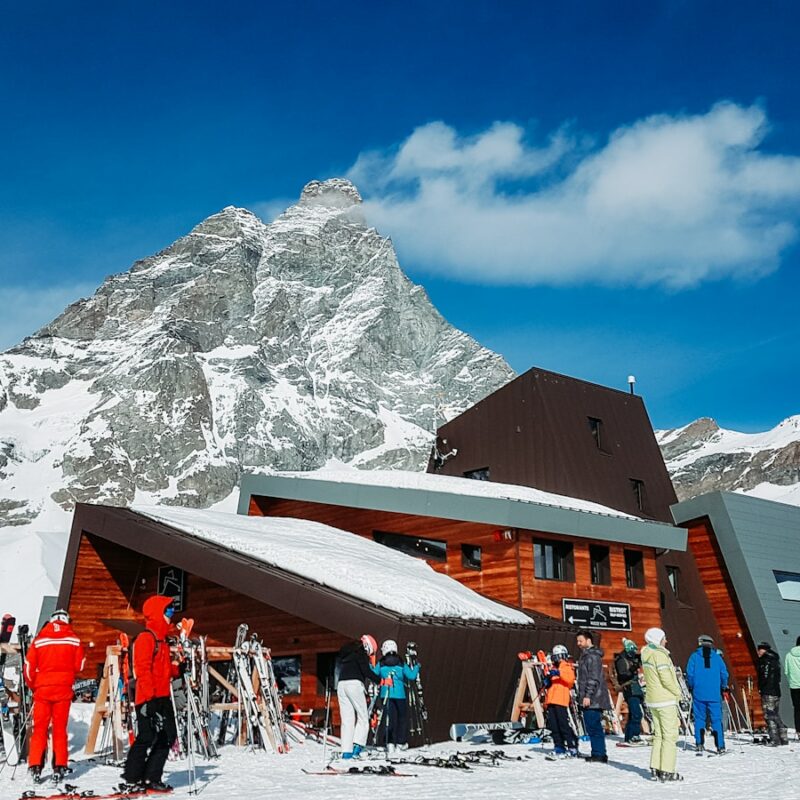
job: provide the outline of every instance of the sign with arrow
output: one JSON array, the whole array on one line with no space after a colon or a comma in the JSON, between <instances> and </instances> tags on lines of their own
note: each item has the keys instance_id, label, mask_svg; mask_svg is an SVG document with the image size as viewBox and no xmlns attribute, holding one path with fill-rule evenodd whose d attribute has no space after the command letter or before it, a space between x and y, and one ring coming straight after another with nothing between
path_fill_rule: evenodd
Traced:
<instances>
[{"instance_id":1,"label":"sign with arrow","mask_svg":"<svg viewBox=\"0 0 800 800\"><path fill-rule=\"evenodd\" d=\"M627 631L631 630L630 604L584 599L562 598L562 612L563 620L579 627L590 629L601 629Z\"/></svg>"}]
</instances>

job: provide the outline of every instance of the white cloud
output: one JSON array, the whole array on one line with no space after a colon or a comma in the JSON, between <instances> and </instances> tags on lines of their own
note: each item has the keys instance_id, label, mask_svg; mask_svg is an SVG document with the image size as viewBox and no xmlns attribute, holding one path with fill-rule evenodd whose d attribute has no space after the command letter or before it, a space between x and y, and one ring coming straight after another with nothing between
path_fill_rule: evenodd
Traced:
<instances>
[{"instance_id":1,"label":"white cloud","mask_svg":"<svg viewBox=\"0 0 800 800\"><path fill-rule=\"evenodd\" d=\"M0 307L4 311L0 316L0 352L14 345L57 317L70 303L93 294L97 287L93 284L82 283L69 286L40 287L30 286L10 286L0 287Z\"/></svg>"},{"instance_id":2,"label":"white cloud","mask_svg":"<svg viewBox=\"0 0 800 800\"><path fill-rule=\"evenodd\" d=\"M400 146L388 151L362 153L348 174L367 197L364 208L370 222L394 239L402 256L438 273L478 282L560 285L585 282L689 287L710 279L759 277L776 269L785 250L796 239L800 210L800 157L768 154L759 149L769 129L763 109L719 102L705 114L693 116L653 116L615 131L603 146L586 147L562 129L541 146L529 143L521 126L498 122L475 136L464 136L440 121L416 129Z\"/></svg>"}]
</instances>

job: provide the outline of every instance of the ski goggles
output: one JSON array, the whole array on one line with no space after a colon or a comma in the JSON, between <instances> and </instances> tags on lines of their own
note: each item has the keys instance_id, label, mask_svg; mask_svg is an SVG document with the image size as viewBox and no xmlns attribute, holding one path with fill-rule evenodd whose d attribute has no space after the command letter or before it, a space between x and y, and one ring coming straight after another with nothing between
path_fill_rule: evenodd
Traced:
<instances>
[{"instance_id":1,"label":"ski goggles","mask_svg":"<svg viewBox=\"0 0 800 800\"><path fill-rule=\"evenodd\" d=\"M173 605L169 605L164 611L164 615L167 619L171 619L174 615L175 611L175 609Z\"/></svg>"}]
</instances>

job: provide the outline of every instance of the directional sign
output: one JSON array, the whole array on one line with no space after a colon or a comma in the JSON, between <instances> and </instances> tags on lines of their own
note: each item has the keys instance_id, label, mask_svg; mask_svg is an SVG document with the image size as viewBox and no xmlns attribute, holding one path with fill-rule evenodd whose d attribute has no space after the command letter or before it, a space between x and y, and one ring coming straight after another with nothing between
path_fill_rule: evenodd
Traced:
<instances>
[{"instance_id":1,"label":"directional sign","mask_svg":"<svg viewBox=\"0 0 800 800\"><path fill-rule=\"evenodd\" d=\"M184 610L186 603L186 587L185 574L183 570L174 567L166 566L161 566L158 570L158 594L174 598L174 604L175 611L179 612Z\"/></svg>"},{"instance_id":2,"label":"directional sign","mask_svg":"<svg viewBox=\"0 0 800 800\"><path fill-rule=\"evenodd\" d=\"M631 630L630 604L584 599L562 598L562 610L563 620L579 627L591 629L601 629L627 631Z\"/></svg>"}]
</instances>

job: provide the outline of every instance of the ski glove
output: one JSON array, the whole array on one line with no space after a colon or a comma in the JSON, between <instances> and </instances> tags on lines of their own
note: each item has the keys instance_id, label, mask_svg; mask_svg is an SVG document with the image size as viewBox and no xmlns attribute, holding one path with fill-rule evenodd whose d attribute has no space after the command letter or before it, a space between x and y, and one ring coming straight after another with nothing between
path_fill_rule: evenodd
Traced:
<instances>
[{"instance_id":1,"label":"ski glove","mask_svg":"<svg viewBox=\"0 0 800 800\"><path fill-rule=\"evenodd\" d=\"M551 669L549 673L549 674L551 678L558 677L560 676L560 671L557 669Z\"/></svg>"}]
</instances>

